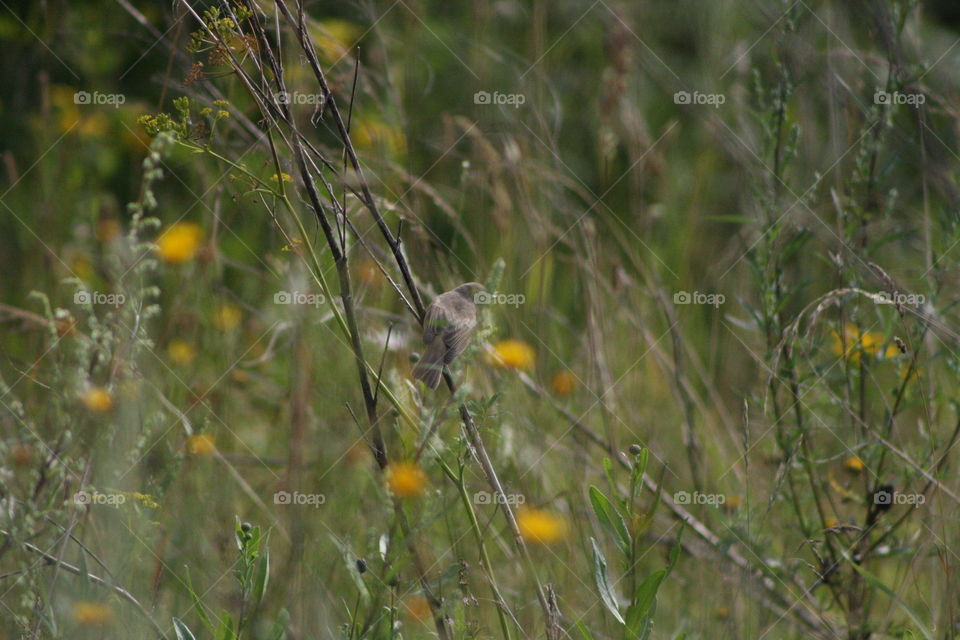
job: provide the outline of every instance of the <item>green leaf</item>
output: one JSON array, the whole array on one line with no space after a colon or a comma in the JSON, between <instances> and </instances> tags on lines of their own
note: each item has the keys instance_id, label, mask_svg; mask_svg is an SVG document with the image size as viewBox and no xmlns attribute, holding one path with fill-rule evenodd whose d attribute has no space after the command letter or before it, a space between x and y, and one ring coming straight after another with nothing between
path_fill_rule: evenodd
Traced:
<instances>
[{"instance_id":1,"label":"green leaf","mask_svg":"<svg viewBox=\"0 0 960 640\"><path fill-rule=\"evenodd\" d=\"M595 513L602 526L606 528L614 537L615 541L620 549L625 555L629 555L631 544L631 538L624 520L616 508L599 489L591 485L589 489L589 497Z\"/></svg>"},{"instance_id":2,"label":"green leaf","mask_svg":"<svg viewBox=\"0 0 960 640\"><path fill-rule=\"evenodd\" d=\"M284 607L278 614L270 636L271 640L284 640L289 623L289 612Z\"/></svg>"},{"instance_id":3,"label":"green leaf","mask_svg":"<svg viewBox=\"0 0 960 640\"><path fill-rule=\"evenodd\" d=\"M269 550L267 549L259 559L256 570L253 589L253 597L254 603L259 604L265 595L269 579L270 562L269 557Z\"/></svg>"},{"instance_id":4,"label":"green leaf","mask_svg":"<svg viewBox=\"0 0 960 640\"><path fill-rule=\"evenodd\" d=\"M636 620L647 616L651 609L655 601L658 590L663 580L668 574L667 569L661 569L648 576L638 587L633 598L633 603L628 611L628 622L632 617Z\"/></svg>"},{"instance_id":5,"label":"green leaf","mask_svg":"<svg viewBox=\"0 0 960 640\"><path fill-rule=\"evenodd\" d=\"M649 450L645 447L641 449L641 453L637 456L637 460L635 468L640 476L646 471L648 465L649 457Z\"/></svg>"},{"instance_id":6,"label":"green leaf","mask_svg":"<svg viewBox=\"0 0 960 640\"><path fill-rule=\"evenodd\" d=\"M604 456L602 463L605 475L608 482L609 487L612 492L616 492L616 484L614 478L612 461L608 458Z\"/></svg>"},{"instance_id":7,"label":"green leaf","mask_svg":"<svg viewBox=\"0 0 960 640\"><path fill-rule=\"evenodd\" d=\"M578 621L574 626L574 627L580 634L583 640L594 640L593 636L586 627L582 621Z\"/></svg>"},{"instance_id":8,"label":"green leaf","mask_svg":"<svg viewBox=\"0 0 960 640\"><path fill-rule=\"evenodd\" d=\"M900 607L913 622L927 640L933 640L934 636L917 615L897 596L895 592L886 585L880 581L880 579L868 572L856 563L851 561L850 565L872 585L887 594L895 604Z\"/></svg>"},{"instance_id":9,"label":"green leaf","mask_svg":"<svg viewBox=\"0 0 960 640\"><path fill-rule=\"evenodd\" d=\"M184 622L174 616L173 621L174 630L178 640L196 640L195 636Z\"/></svg>"},{"instance_id":10,"label":"green leaf","mask_svg":"<svg viewBox=\"0 0 960 640\"><path fill-rule=\"evenodd\" d=\"M631 606L627 609L625 639L630 640L644 640L652 630L652 622L656 607L656 597L659 589L664 580L672 571L678 562L681 548L680 540L686 525L682 525L676 541L670 552L667 567L648 576L637 588L633 596Z\"/></svg>"},{"instance_id":11,"label":"green leaf","mask_svg":"<svg viewBox=\"0 0 960 640\"><path fill-rule=\"evenodd\" d=\"M666 570L668 575L672 571L678 562L680 553L682 549L681 543L681 539L686 526L685 520L681 525L680 531L679 531L674 545L670 552L668 563Z\"/></svg>"},{"instance_id":12,"label":"green leaf","mask_svg":"<svg viewBox=\"0 0 960 640\"><path fill-rule=\"evenodd\" d=\"M197 611L202 623L208 628L212 635L215 633L215 627L207 615L203 604L193 587L189 572L189 568L186 571L186 584L192 603Z\"/></svg>"},{"instance_id":13,"label":"green leaf","mask_svg":"<svg viewBox=\"0 0 960 640\"><path fill-rule=\"evenodd\" d=\"M220 621L220 630L217 636L218 640L235 640L236 636L233 626L232 618L228 612L224 611L221 616Z\"/></svg>"},{"instance_id":14,"label":"green leaf","mask_svg":"<svg viewBox=\"0 0 960 640\"><path fill-rule=\"evenodd\" d=\"M624 636L625 640L646 640L652 631L655 612L656 610L656 600L654 600L646 615L642 616L639 620L635 620L632 625L629 610Z\"/></svg>"},{"instance_id":15,"label":"green leaf","mask_svg":"<svg viewBox=\"0 0 960 640\"><path fill-rule=\"evenodd\" d=\"M609 583L607 571L607 566L605 558L596 540L592 536L591 539L593 548L594 570L594 578L602 600L604 604L619 623L624 624L625 622L619 610L616 596Z\"/></svg>"}]
</instances>

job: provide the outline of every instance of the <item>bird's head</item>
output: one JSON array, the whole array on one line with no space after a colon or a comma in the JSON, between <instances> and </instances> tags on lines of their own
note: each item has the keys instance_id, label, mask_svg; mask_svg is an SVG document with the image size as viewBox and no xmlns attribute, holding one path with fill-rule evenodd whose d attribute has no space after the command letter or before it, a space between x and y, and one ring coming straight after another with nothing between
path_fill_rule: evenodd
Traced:
<instances>
[{"instance_id":1,"label":"bird's head","mask_svg":"<svg viewBox=\"0 0 960 640\"><path fill-rule=\"evenodd\" d=\"M455 288L455 291L472 302L474 302L476 294L486 290L483 284L474 282L470 282L461 285Z\"/></svg>"}]
</instances>

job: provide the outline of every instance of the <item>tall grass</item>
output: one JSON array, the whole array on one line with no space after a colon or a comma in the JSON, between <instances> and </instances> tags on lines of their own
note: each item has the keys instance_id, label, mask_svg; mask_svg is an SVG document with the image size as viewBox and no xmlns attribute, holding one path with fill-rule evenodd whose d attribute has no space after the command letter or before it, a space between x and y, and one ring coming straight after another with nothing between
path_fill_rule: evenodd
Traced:
<instances>
[{"instance_id":1,"label":"tall grass","mask_svg":"<svg viewBox=\"0 0 960 640\"><path fill-rule=\"evenodd\" d=\"M10 54L3 66L15 89L4 100L3 281L0 383L0 632L12 637L327 638L955 637L956 633L955 412L954 253L956 241L955 26L942 8L909 2L737 4L599 2L400 3L180 2L162 9L121 0L81 6L55 2L8 10L0 26ZM492 294L472 345L433 394L411 380L425 307L433 296L466 281L483 281Z\"/></svg>"}]
</instances>

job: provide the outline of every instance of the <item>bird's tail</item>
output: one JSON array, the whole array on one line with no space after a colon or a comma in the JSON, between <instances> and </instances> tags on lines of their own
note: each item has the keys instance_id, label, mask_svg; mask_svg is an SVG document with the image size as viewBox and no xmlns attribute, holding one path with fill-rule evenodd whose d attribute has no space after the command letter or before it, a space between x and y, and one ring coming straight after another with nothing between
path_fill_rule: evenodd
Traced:
<instances>
[{"instance_id":1,"label":"bird's tail","mask_svg":"<svg viewBox=\"0 0 960 640\"><path fill-rule=\"evenodd\" d=\"M435 390L439 385L444 365L444 358L446 351L446 345L439 335L430 344L420 360L415 367L413 373L414 378L423 381L428 388Z\"/></svg>"}]
</instances>

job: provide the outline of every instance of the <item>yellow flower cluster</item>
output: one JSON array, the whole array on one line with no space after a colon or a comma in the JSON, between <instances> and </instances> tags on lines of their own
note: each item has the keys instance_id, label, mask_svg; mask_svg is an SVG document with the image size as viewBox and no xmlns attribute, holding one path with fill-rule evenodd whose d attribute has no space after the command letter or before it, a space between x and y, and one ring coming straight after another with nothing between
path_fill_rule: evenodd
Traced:
<instances>
[{"instance_id":1,"label":"yellow flower cluster","mask_svg":"<svg viewBox=\"0 0 960 640\"><path fill-rule=\"evenodd\" d=\"M84 626L100 626L105 625L111 622L113 618L113 611L107 604L98 602L86 601L81 601L74 604L72 612L74 621L78 624Z\"/></svg>"},{"instance_id":2,"label":"yellow flower cluster","mask_svg":"<svg viewBox=\"0 0 960 640\"><path fill-rule=\"evenodd\" d=\"M495 356L492 359L493 364L505 368L528 370L534 367L536 356L534 349L528 344L520 340L512 339L508 339L498 342L494 347Z\"/></svg>"},{"instance_id":3,"label":"yellow flower cluster","mask_svg":"<svg viewBox=\"0 0 960 640\"><path fill-rule=\"evenodd\" d=\"M193 260L203 240L203 230L199 225L189 222L178 222L168 227L157 240L157 254L163 261L173 264L179 264Z\"/></svg>"},{"instance_id":4,"label":"yellow flower cluster","mask_svg":"<svg viewBox=\"0 0 960 640\"><path fill-rule=\"evenodd\" d=\"M216 451L215 441L212 435L205 433L191 435L187 440L186 445L186 452L191 455L204 456L208 456L212 454Z\"/></svg>"},{"instance_id":5,"label":"yellow flower cluster","mask_svg":"<svg viewBox=\"0 0 960 640\"><path fill-rule=\"evenodd\" d=\"M196 351L193 345L187 342L180 340L171 340L167 348L168 356L173 363L180 365L188 365L193 361L196 356Z\"/></svg>"},{"instance_id":6,"label":"yellow flower cluster","mask_svg":"<svg viewBox=\"0 0 960 640\"><path fill-rule=\"evenodd\" d=\"M82 397L83 404L91 411L97 413L104 413L110 410L113 406L113 402L112 397L108 390L102 387L93 387L86 391Z\"/></svg>"},{"instance_id":7,"label":"yellow flower cluster","mask_svg":"<svg viewBox=\"0 0 960 640\"><path fill-rule=\"evenodd\" d=\"M427 483L427 477L424 471L414 462L399 462L388 465L386 472L386 480L389 490L399 498L414 498L422 494Z\"/></svg>"},{"instance_id":8,"label":"yellow flower cluster","mask_svg":"<svg viewBox=\"0 0 960 640\"><path fill-rule=\"evenodd\" d=\"M234 330L242 323L242 311L233 305L221 305L215 312L212 319L214 327L220 331L227 332Z\"/></svg>"},{"instance_id":9,"label":"yellow flower cluster","mask_svg":"<svg viewBox=\"0 0 960 640\"><path fill-rule=\"evenodd\" d=\"M550 384L551 388L556 395L565 396L570 395L575 389L577 385L577 379L573 372L566 370L560 370L551 377Z\"/></svg>"},{"instance_id":10,"label":"yellow flower cluster","mask_svg":"<svg viewBox=\"0 0 960 640\"><path fill-rule=\"evenodd\" d=\"M844 467L849 471L857 473L863 470L865 466L863 462L858 456L852 456L847 458L844 462Z\"/></svg>"},{"instance_id":11,"label":"yellow flower cluster","mask_svg":"<svg viewBox=\"0 0 960 640\"><path fill-rule=\"evenodd\" d=\"M561 516L546 510L536 508L522 507L517 514L517 522L521 535L526 541L537 544L548 545L558 542L566 536L567 528L567 523Z\"/></svg>"},{"instance_id":12,"label":"yellow flower cluster","mask_svg":"<svg viewBox=\"0 0 960 640\"><path fill-rule=\"evenodd\" d=\"M900 350L891 342L884 347L885 340L883 334L876 332L863 332L857 324L847 323L844 327L842 336L837 330L832 332L833 339L832 350L837 357L844 357L855 363L859 363L862 354L872 357L890 358L898 354Z\"/></svg>"}]
</instances>

